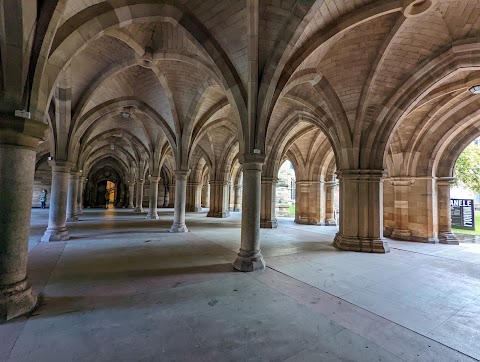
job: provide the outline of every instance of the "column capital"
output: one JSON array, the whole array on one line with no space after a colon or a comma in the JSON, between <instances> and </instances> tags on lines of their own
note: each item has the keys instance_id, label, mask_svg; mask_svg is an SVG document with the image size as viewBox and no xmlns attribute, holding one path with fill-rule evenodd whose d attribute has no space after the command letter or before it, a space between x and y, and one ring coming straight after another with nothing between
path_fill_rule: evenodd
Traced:
<instances>
[{"instance_id":1,"label":"column capital","mask_svg":"<svg viewBox=\"0 0 480 362\"><path fill-rule=\"evenodd\" d=\"M76 178L80 179L80 177L82 174L81 172L77 171L71 171L70 173L70 177L72 178Z\"/></svg>"},{"instance_id":2,"label":"column capital","mask_svg":"<svg viewBox=\"0 0 480 362\"><path fill-rule=\"evenodd\" d=\"M229 181L221 180L210 180L209 183L211 186L227 186L229 185Z\"/></svg>"},{"instance_id":3,"label":"column capital","mask_svg":"<svg viewBox=\"0 0 480 362\"><path fill-rule=\"evenodd\" d=\"M391 177L388 179L391 185L396 186L410 186L414 184L415 182L415 178L403 176L398 176L400 177Z\"/></svg>"},{"instance_id":4,"label":"column capital","mask_svg":"<svg viewBox=\"0 0 480 362\"><path fill-rule=\"evenodd\" d=\"M256 169L259 167L256 165L260 165L260 170L265 162L266 156L263 154L255 154L246 153L239 155L239 162L242 164L244 169ZM253 164L257 166L255 166L251 165Z\"/></svg>"},{"instance_id":5,"label":"column capital","mask_svg":"<svg viewBox=\"0 0 480 362\"><path fill-rule=\"evenodd\" d=\"M382 180L386 175L386 170L356 169L351 170L348 169L344 170L338 170L336 173L338 180L352 180L378 182Z\"/></svg>"},{"instance_id":6,"label":"column capital","mask_svg":"<svg viewBox=\"0 0 480 362\"><path fill-rule=\"evenodd\" d=\"M51 159L53 160L48 160L48 163L51 167L53 172L60 172L69 173L72 167L73 167L73 163L69 161L63 160L57 160Z\"/></svg>"},{"instance_id":7,"label":"column capital","mask_svg":"<svg viewBox=\"0 0 480 362\"><path fill-rule=\"evenodd\" d=\"M7 145L19 146L33 149L37 148L39 140L44 137L48 125L42 122L34 120L17 117L10 115L0 114L0 144Z\"/></svg>"},{"instance_id":8,"label":"column capital","mask_svg":"<svg viewBox=\"0 0 480 362\"><path fill-rule=\"evenodd\" d=\"M261 183L264 184L271 183L275 183L275 185L278 181L278 177L268 176L262 176L261 179Z\"/></svg>"},{"instance_id":9,"label":"column capital","mask_svg":"<svg viewBox=\"0 0 480 362\"><path fill-rule=\"evenodd\" d=\"M449 186L453 185L456 179L453 177L438 177L436 180L438 186Z\"/></svg>"},{"instance_id":10,"label":"column capital","mask_svg":"<svg viewBox=\"0 0 480 362\"><path fill-rule=\"evenodd\" d=\"M338 180L332 180L330 181L324 181L324 185L325 184L327 188L332 188L338 186L339 183Z\"/></svg>"},{"instance_id":11,"label":"column capital","mask_svg":"<svg viewBox=\"0 0 480 362\"><path fill-rule=\"evenodd\" d=\"M143 179L139 179L135 182L139 184L139 185L143 185L145 182L145 180Z\"/></svg>"},{"instance_id":12,"label":"column capital","mask_svg":"<svg viewBox=\"0 0 480 362\"><path fill-rule=\"evenodd\" d=\"M177 179L181 179L186 180L190 173L190 170L175 170L174 172L176 180Z\"/></svg>"},{"instance_id":13,"label":"column capital","mask_svg":"<svg viewBox=\"0 0 480 362\"><path fill-rule=\"evenodd\" d=\"M149 179L151 183L156 183L154 182L158 183L160 181L160 177L150 176Z\"/></svg>"}]
</instances>

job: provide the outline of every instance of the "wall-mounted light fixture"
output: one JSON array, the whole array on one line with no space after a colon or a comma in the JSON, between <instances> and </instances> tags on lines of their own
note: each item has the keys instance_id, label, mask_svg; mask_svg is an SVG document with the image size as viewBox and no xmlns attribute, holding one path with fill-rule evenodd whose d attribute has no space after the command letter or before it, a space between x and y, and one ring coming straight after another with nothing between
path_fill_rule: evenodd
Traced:
<instances>
[{"instance_id":1,"label":"wall-mounted light fixture","mask_svg":"<svg viewBox=\"0 0 480 362\"><path fill-rule=\"evenodd\" d=\"M124 107L120 113L120 114L124 119L128 119L131 115L129 107Z\"/></svg>"},{"instance_id":2,"label":"wall-mounted light fixture","mask_svg":"<svg viewBox=\"0 0 480 362\"><path fill-rule=\"evenodd\" d=\"M480 85L475 85L471 87L470 86L469 90L472 94L476 94L474 95L480 94Z\"/></svg>"}]
</instances>

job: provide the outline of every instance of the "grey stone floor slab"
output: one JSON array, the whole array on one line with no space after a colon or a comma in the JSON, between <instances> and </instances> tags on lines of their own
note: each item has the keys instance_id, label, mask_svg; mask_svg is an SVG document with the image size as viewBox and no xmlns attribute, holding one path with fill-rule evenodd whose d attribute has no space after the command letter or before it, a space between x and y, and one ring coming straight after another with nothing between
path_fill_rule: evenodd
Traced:
<instances>
[{"instance_id":1,"label":"grey stone floor slab","mask_svg":"<svg viewBox=\"0 0 480 362\"><path fill-rule=\"evenodd\" d=\"M60 243L39 243L48 221L48 210L32 210L31 232L29 246L29 276L35 291L43 294L42 306L31 316L0 325L0 360L19 361L282 361L470 361L479 357L480 317L480 245L454 246L391 242L392 253L384 255L342 252L331 246L336 227L296 225L291 219L279 219L279 229L261 231L262 251L269 267L264 271L246 274L235 272L231 266L240 245L240 213L232 213L229 219L206 218L206 212L187 214L187 224L191 232L184 234L167 233L173 217L173 209L160 209L160 220L145 220L145 216L126 210L85 210L78 223L68 223L71 240Z\"/></svg>"}]
</instances>

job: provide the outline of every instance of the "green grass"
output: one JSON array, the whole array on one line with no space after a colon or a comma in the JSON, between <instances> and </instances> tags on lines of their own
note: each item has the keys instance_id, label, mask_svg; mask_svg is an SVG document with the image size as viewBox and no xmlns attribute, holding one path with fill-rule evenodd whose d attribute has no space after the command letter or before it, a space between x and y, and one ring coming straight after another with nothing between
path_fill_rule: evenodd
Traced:
<instances>
[{"instance_id":1,"label":"green grass","mask_svg":"<svg viewBox=\"0 0 480 362\"><path fill-rule=\"evenodd\" d=\"M289 209L290 215L295 216L295 205L293 205L289 207Z\"/></svg>"},{"instance_id":2,"label":"green grass","mask_svg":"<svg viewBox=\"0 0 480 362\"><path fill-rule=\"evenodd\" d=\"M452 228L452 232L455 233L465 234L476 235L480 235L480 211L475 210L475 230L466 230L462 229Z\"/></svg>"}]
</instances>

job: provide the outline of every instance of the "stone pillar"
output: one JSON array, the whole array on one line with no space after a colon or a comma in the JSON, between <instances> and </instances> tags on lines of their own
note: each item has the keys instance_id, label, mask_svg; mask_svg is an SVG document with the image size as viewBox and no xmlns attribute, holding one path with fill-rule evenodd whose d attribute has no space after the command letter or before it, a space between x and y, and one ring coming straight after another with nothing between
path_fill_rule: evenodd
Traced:
<instances>
[{"instance_id":1,"label":"stone pillar","mask_svg":"<svg viewBox=\"0 0 480 362\"><path fill-rule=\"evenodd\" d=\"M243 208L242 213L241 238L241 247L233 266L237 270L245 272L260 270L264 269L266 265L260 250L260 231L261 175L265 156L254 154L246 154L241 156L243 168L243 185L244 189L242 201Z\"/></svg>"},{"instance_id":2,"label":"stone pillar","mask_svg":"<svg viewBox=\"0 0 480 362\"><path fill-rule=\"evenodd\" d=\"M233 211L238 212L242 211L241 210L242 192L242 185L235 185L234 188L234 206Z\"/></svg>"},{"instance_id":3,"label":"stone pillar","mask_svg":"<svg viewBox=\"0 0 480 362\"><path fill-rule=\"evenodd\" d=\"M85 176L80 176L79 179L78 189L77 196L77 209L76 214L78 215L83 214L83 198L85 182Z\"/></svg>"},{"instance_id":4,"label":"stone pillar","mask_svg":"<svg viewBox=\"0 0 480 362\"><path fill-rule=\"evenodd\" d=\"M135 186L135 182L133 181L134 182L129 182L128 187L128 208L134 209L135 208L134 204Z\"/></svg>"},{"instance_id":5,"label":"stone pillar","mask_svg":"<svg viewBox=\"0 0 480 362\"><path fill-rule=\"evenodd\" d=\"M234 210L235 196L234 186L233 183L230 182L229 185L229 194L228 198L229 202L228 209L229 211L233 211Z\"/></svg>"},{"instance_id":6,"label":"stone pillar","mask_svg":"<svg viewBox=\"0 0 480 362\"><path fill-rule=\"evenodd\" d=\"M78 185L79 181L80 173L76 172L71 172L69 176L68 183L67 199L67 203L66 222L78 222L78 217L76 213L77 206L78 189Z\"/></svg>"},{"instance_id":7,"label":"stone pillar","mask_svg":"<svg viewBox=\"0 0 480 362\"><path fill-rule=\"evenodd\" d=\"M37 141L44 136L47 125L43 123L21 118L1 116L0 121L0 184L2 188L0 195L1 210L0 215L0 321L6 321L31 311L37 303L37 298L33 293L27 279L27 258L35 163Z\"/></svg>"},{"instance_id":8,"label":"stone pillar","mask_svg":"<svg viewBox=\"0 0 480 362\"><path fill-rule=\"evenodd\" d=\"M70 239L66 226L66 221L67 201L70 171L72 163L60 160L52 160L48 162L52 168L52 180L48 227L40 241L62 241Z\"/></svg>"},{"instance_id":9,"label":"stone pillar","mask_svg":"<svg viewBox=\"0 0 480 362\"><path fill-rule=\"evenodd\" d=\"M201 202L201 194L202 186L200 183L194 182L189 182L188 184L187 182L186 199L186 211L191 212L200 212L202 211Z\"/></svg>"},{"instance_id":10,"label":"stone pillar","mask_svg":"<svg viewBox=\"0 0 480 362\"><path fill-rule=\"evenodd\" d=\"M142 213L144 211L143 208L143 202L144 182L145 182L143 179L139 179L136 184L137 186L136 205L134 212L138 213Z\"/></svg>"},{"instance_id":11,"label":"stone pillar","mask_svg":"<svg viewBox=\"0 0 480 362\"><path fill-rule=\"evenodd\" d=\"M169 200L168 207L170 208L174 208L175 202L175 197L176 199L175 192L175 184L170 184L169 187Z\"/></svg>"},{"instance_id":12,"label":"stone pillar","mask_svg":"<svg viewBox=\"0 0 480 362\"><path fill-rule=\"evenodd\" d=\"M325 225L330 226L337 226L337 221L335 217L335 190L338 184L337 181L327 181L329 182L325 182L326 192L326 204Z\"/></svg>"},{"instance_id":13,"label":"stone pillar","mask_svg":"<svg viewBox=\"0 0 480 362\"><path fill-rule=\"evenodd\" d=\"M414 181L408 178L395 177L390 180L390 182L394 190L394 215L395 225L390 238L402 240L411 240L412 234L409 228L409 200L408 202L410 187Z\"/></svg>"},{"instance_id":14,"label":"stone pillar","mask_svg":"<svg viewBox=\"0 0 480 362\"><path fill-rule=\"evenodd\" d=\"M186 195L187 180L190 170L175 170L175 179L176 183L175 190L174 218L174 221L169 231L173 233L178 233L189 232L185 222Z\"/></svg>"},{"instance_id":15,"label":"stone pillar","mask_svg":"<svg viewBox=\"0 0 480 362\"><path fill-rule=\"evenodd\" d=\"M385 253L390 251L388 244L383 238L383 181L382 179L384 175L382 170L342 170L337 172L340 183L340 220L339 231L335 237L334 244L338 249L365 252Z\"/></svg>"},{"instance_id":16,"label":"stone pillar","mask_svg":"<svg viewBox=\"0 0 480 362\"><path fill-rule=\"evenodd\" d=\"M260 226L262 228L277 228L277 221L275 212L276 194L276 184L278 180L274 177L264 176L261 179L261 203ZM245 204L242 202L243 207L245 208ZM246 192L246 188L244 191ZM245 181L244 186L245 188Z\"/></svg>"},{"instance_id":17,"label":"stone pillar","mask_svg":"<svg viewBox=\"0 0 480 362\"><path fill-rule=\"evenodd\" d=\"M157 219L159 218L157 210L158 192L158 185L160 178L161 177L155 177L151 176L150 179L150 185L149 206L149 211L146 217L148 219Z\"/></svg>"},{"instance_id":18,"label":"stone pillar","mask_svg":"<svg viewBox=\"0 0 480 362\"><path fill-rule=\"evenodd\" d=\"M208 184L204 184L202 187L202 191L201 206L207 208L211 207L210 206L210 189Z\"/></svg>"},{"instance_id":19,"label":"stone pillar","mask_svg":"<svg viewBox=\"0 0 480 362\"><path fill-rule=\"evenodd\" d=\"M443 178L438 178L436 183L437 187L438 220L439 242L445 244L459 245L459 242L455 235L451 231L451 215L450 192L451 187L454 183L455 179L452 177L441 177Z\"/></svg>"},{"instance_id":20,"label":"stone pillar","mask_svg":"<svg viewBox=\"0 0 480 362\"><path fill-rule=\"evenodd\" d=\"M169 199L169 192L168 187L166 183L164 183L164 194L163 207L168 207Z\"/></svg>"},{"instance_id":21,"label":"stone pillar","mask_svg":"<svg viewBox=\"0 0 480 362\"><path fill-rule=\"evenodd\" d=\"M324 188L324 184L316 181L296 181L296 185L295 222L299 224L320 225L325 225L325 219L324 212L322 218L321 207L321 196L325 194L321 188Z\"/></svg>"},{"instance_id":22,"label":"stone pillar","mask_svg":"<svg viewBox=\"0 0 480 362\"><path fill-rule=\"evenodd\" d=\"M229 182L220 180L212 180L209 182L210 186L210 208L207 217L225 218L230 216L229 211L229 189L230 185Z\"/></svg>"}]
</instances>

